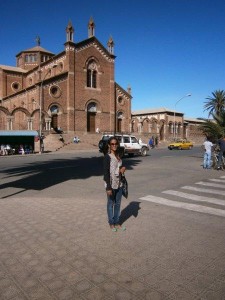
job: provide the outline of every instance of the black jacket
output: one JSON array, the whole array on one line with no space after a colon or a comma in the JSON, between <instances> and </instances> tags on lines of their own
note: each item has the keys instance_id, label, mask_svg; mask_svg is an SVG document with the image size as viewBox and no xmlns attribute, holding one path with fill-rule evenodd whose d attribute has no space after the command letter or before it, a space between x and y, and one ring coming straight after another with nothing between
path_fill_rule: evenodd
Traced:
<instances>
[{"instance_id":1,"label":"black jacket","mask_svg":"<svg viewBox=\"0 0 225 300\"><path fill-rule=\"evenodd\" d=\"M110 157L107 153L104 157L103 168L103 179L106 183L106 190L110 190L112 189L110 179Z\"/></svg>"}]
</instances>

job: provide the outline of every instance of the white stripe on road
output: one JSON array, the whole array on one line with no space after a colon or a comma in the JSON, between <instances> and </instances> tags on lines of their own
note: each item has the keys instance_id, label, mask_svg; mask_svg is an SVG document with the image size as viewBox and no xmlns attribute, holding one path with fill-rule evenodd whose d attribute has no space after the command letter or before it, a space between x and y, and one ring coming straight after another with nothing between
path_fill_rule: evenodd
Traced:
<instances>
[{"instance_id":1,"label":"white stripe on road","mask_svg":"<svg viewBox=\"0 0 225 300\"><path fill-rule=\"evenodd\" d=\"M141 198L139 199L142 200L159 204L171 207L181 208L184 209L197 212L211 214L213 215L225 217L225 210L218 209L204 206L193 204L189 204L187 203L174 201L165 199L165 198L149 195Z\"/></svg>"},{"instance_id":2,"label":"white stripe on road","mask_svg":"<svg viewBox=\"0 0 225 300\"><path fill-rule=\"evenodd\" d=\"M201 182L194 183L197 184L206 186L210 186L220 188L225 188L225 184L219 184L215 183L205 182L199 181Z\"/></svg>"},{"instance_id":3,"label":"white stripe on road","mask_svg":"<svg viewBox=\"0 0 225 300\"><path fill-rule=\"evenodd\" d=\"M214 194L223 195L225 196L225 191L210 189L200 188L189 186L184 186L180 188L185 189L186 189L199 192L208 193Z\"/></svg>"},{"instance_id":4,"label":"white stripe on road","mask_svg":"<svg viewBox=\"0 0 225 300\"><path fill-rule=\"evenodd\" d=\"M214 198L207 197L203 196L199 196L194 194L190 194L173 190L167 190L162 192L162 193L168 194L184 198L195 201L204 202L206 202L220 205L225 206L225 200L221 200Z\"/></svg>"},{"instance_id":5,"label":"white stripe on road","mask_svg":"<svg viewBox=\"0 0 225 300\"><path fill-rule=\"evenodd\" d=\"M225 180L223 179L208 179L211 181L216 182L220 182L225 183Z\"/></svg>"}]
</instances>

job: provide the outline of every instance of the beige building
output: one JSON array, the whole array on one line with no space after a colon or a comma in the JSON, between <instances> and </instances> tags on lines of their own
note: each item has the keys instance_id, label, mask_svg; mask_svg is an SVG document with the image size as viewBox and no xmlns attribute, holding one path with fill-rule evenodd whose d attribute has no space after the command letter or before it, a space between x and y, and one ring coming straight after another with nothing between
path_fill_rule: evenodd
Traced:
<instances>
[{"instance_id":1,"label":"beige building","mask_svg":"<svg viewBox=\"0 0 225 300\"><path fill-rule=\"evenodd\" d=\"M66 28L64 49L60 53L56 54L43 48L40 44L40 38L36 38L37 46L20 52L16 56L16 67L11 66L0 65L0 130L35 130L43 132L46 135L59 128L66 132L74 132L78 133L95 132L97 128L101 130L110 131L130 131L131 117L131 89L124 90L115 80L115 67L114 42L110 36L106 47L101 44L99 40L95 37L95 25L92 17L88 24L87 30L88 34L87 39L80 42L75 41L74 29L70 21Z\"/></svg>"},{"instance_id":2,"label":"beige building","mask_svg":"<svg viewBox=\"0 0 225 300\"><path fill-rule=\"evenodd\" d=\"M190 118L185 118L183 113L166 108L160 107L161 108L149 109L145 109L132 112L132 132L142 134L147 136L151 136L158 137L160 141L169 141L175 138L183 138L190 139L196 142L201 142L204 137L201 130L199 129L199 125L203 123L204 121L198 119Z\"/></svg>"}]
</instances>

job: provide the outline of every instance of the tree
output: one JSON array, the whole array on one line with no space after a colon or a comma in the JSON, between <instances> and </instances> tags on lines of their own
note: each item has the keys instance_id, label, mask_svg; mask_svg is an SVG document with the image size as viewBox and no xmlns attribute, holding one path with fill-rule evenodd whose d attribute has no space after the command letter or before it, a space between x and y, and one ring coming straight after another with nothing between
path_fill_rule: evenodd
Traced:
<instances>
[{"instance_id":1,"label":"tree","mask_svg":"<svg viewBox=\"0 0 225 300\"><path fill-rule=\"evenodd\" d=\"M204 108L205 108L204 110L209 112L208 115L209 116L214 114L215 115L220 116L223 111L225 111L225 91L223 90L217 90L213 92L212 93L213 97L208 97L205 99L209 100L205 102Z\"/></svg>"},{"instance_id":2,"label":"tree","mask_svg":"<svg viewBox=\"0 0 225 300\"><path fill-rule=\"evenodd\" d=\"M225 110L224 110L219 114L212 114L213 119L211 120L209 120L205 119L205 123L203 123L200 127L200 128L203 132L212 142L216 142L221 136L225 136Z\"/></svg>"}]
</instances>

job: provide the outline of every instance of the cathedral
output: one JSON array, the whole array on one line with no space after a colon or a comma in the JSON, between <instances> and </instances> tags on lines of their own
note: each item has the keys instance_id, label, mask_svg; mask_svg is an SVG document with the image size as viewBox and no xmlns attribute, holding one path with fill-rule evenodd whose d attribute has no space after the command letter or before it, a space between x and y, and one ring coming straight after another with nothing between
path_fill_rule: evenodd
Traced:
<instances>
[{"instance_id":1,"label":"cathedral","mask_svg":"<svg viewBox=\"0 0 225 300\"><path fill-rule=\"evenodd\" d=\"M36 38L36 46L20 52L16 55L16 67L0 65L0 130L35 130L42 134L47 135L56 131L61 130L66 133L72 132L81 133L91 133L99 130L113 132L131 132L131 88L123 89L115 80L115 67L114 42L111 36L108 41L106 47L95 37L95 24L92 17L88 23L87 34L87 39L77 42L75 36L74 27L70 21L66 27L64 48L62 52L56 54L43 48L39 37Z\"/></svg>"}]
</instances>

